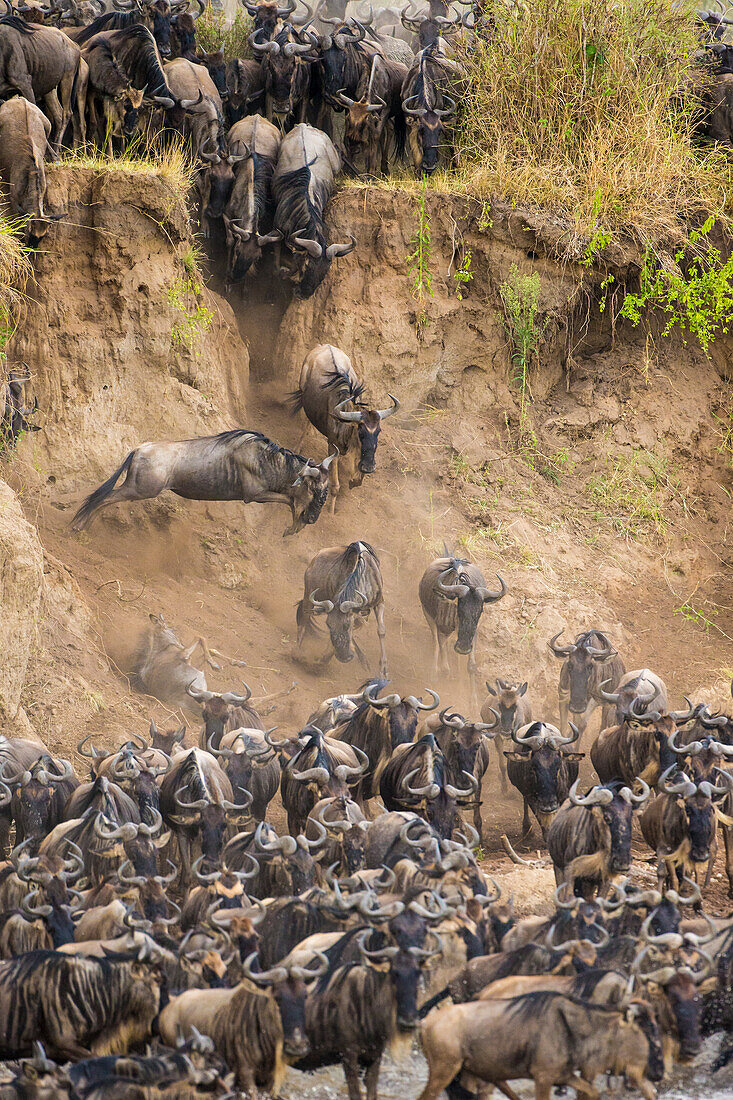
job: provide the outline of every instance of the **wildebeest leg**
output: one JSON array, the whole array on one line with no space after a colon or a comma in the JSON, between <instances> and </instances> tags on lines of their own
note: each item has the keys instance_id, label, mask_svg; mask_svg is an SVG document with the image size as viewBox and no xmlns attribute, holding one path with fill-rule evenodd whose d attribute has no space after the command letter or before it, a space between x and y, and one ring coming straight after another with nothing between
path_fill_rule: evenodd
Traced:
<instances>
[{"instance_id":1,"label":"wildebeest leg","mask_svg":"<svg viewBox=\"0 0 733 1100\"><path fill-rule=\"evenodd\" d=\"M559 715L560 729L563 735L568 734L569 697L565 697L565 699L562 694L559 697Z\"/></svg>"},{"instance_id":2,"label":"wildebeest leg","mask_svg":"<svg viewBox=\"0 0 733 1100\"><path fill-rule=\"evenodd\" d=\"M384 602L381 602L374 607L374 613L377 625L377 630L380 649L380 658L379 671L380 677L387 677L387 665L386 646L385 642L386 636L386 629L384 621L384 611L385 607Z\"/></svg>"},{"instance_id":3,"label":"wildebeest leg","mask_svg":"<svg viewBox=\"0 0 733 1100\"><path fill-rule=\"evenodd\" d=\"M728 893L728 897L733 897L733 828L727 825L723 825L722 827L726 858L726 872L729 884Z\"/></svg>"},{"instance_id":4,"label":"wildebeest leg","mask_svg":"<svg viewBox=\"0 0 733 1100\"><path fill-rule=\"evenodd\" d=\"M61 131L59 137L59 145L62 142L68 125L72 118L72 95L75 77L75 72L69 71L63 77L58 86L57 93L62 113Z\"/></svg>"},{"instance_id":5,"label":"wildebeest leg","mask_svg":"<svg viewBox=\"0 0 733 1100\"><path fill-rule=\"evenodd\" d=\"M377 1100L378 1094L378 1083L381 1064L381 1053L375 1059L366 1069L364 1081L366 1092L366 1100Z\"/></svg>"},{"instance_id":6,"label":"wildebeest leg","mask_svg":"<svg viewBox=\"0 0 733 1100\"><path fill-rule=\"evenodd\" d=\"M500 784L501 792L506 794L508 789L507 782L506 762L503 750L503 740L500 734L495 738L494 742L498 757L500 777Z\"/></svg>"},{"instance_id":7,"label":"wildebeest leg","mask_svg":"<svg viewBox=\"0 0 733 1100\"><path fill-rule=\"evenodd\" d=\"M462 1059L455 1055L451 1056L445 1049L440 1049L446 1045L442 1043L437 1048L426 1053L429 1069L429 1078L425 1087L419 1096L417 1100L436 1100L440 1094L460 1073L462 1065ZM434 1060L431 1060L430 1054L434 1055Z\"/></svg>"},{"instance_id":8,"label":"wildebeest leg","mask_svg":"<svg viewBox=\"0 0 733 1100\"><path fill-rule=\"evenodd\" d=\"M180 890L183 891L188 881L189 877L191 858L191 842L188 835L185 831L181 830L177 832L177 837L181 864L179 881L178 885Z\"/></svg>"},{"instance_id":9,"label":"wildebeest leg","mask_svg":"<svg viewBox=\"0 0 733 1100\"><path fill-rule=\"evenodd\" d=\"M528 800L524 797L523 802L523 812L522 835L522 839L524 839L531 833L532 827L532 822L530 816Z\"/></svg>"},{"instance_id":10,"label":"wildebeest leg","mask_svg":"<svg viewBox=\"0 0 733 1100\"><path fill-rule=\"evenodd\" d=\"M63 113L56 89L54 89L43 98L43 103L45 110L52 124L51 143L54 148L59 149L61 145L61 140L63 136Z\"/></svg>"},{"instance_id":11,"label":"wildebeest leg","mask_svg":"<svg viewBox=\"0 0 733 1100\"><path fill-rule=\"evenodd\" d=\"M717 827L717 822L716 824L711 842L709 851L709 855L706 873L703 888L707 889L710 883L715 862L718 850Z\"/></svg>"},{"instance_id":12,"label":"wildebeest leg","mask_svg":"<svg viewBox=\"0 0 733 1100\"><path fill-rule=\"evenodd\" d=\"M329 485L330 507L330 515L334 514L338 495L340 491L340 485L338 473L339 461L339 457L329 466Z\"/></svg>"},{"instance_id":13,"label":"wildebeest leg","mask_svg":"<svg viewBox=\"0 0 733 1100\"><path fill-rule=\"evenodd\" d=\"M476 636L474 635L473 645L468 656L467 668L473 704L478 708L479 702L478 667L476 660Z\"/></svg>"},{"instance_id":14,"label":"wildebeest leg","mask_svg":"<svg viewBox=\"0 0 733 1100\"><path fill-rule=\"evenodd\" d=\"M362 1092L359 1079L359 1072L358 1059L355 1053L350 1052L343 1055L342 1060L342 1065L345 1077L348 1092L349 1100L362 1100Z\"/></svg>"}]
</instances>

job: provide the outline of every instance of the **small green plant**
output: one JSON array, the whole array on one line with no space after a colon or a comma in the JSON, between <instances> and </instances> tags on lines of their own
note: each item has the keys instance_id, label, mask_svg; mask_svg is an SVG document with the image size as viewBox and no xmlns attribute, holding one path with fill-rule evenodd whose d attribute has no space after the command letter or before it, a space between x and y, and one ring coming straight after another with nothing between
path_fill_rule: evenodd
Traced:
<instances>
[{"instance_id":1,"label":"small green plant","mask_svg":"<svg viewBox=\"0 0 733 1100\"><path fill-rule=\"evenodd\" d=\"M690 260L684 249L675 252L675 270L664 268L652 252L648 249L640 275L640 288L638 293L626 293L619 314L637 327L645 311L657 309L668 315L662 335L668 335L677 325L685 343L687 334L695 336L707 356L710 344L718 334L726 334L733 312L733 255L724 261L719 250L709 242L708 237L714 225L714 219L710 216L699 230L690 232L690 242L697 252Z\"/></svg>"},{"instance_id":2,"label":"small green plant","mask_svg":"<svg viewBox=\"0 0 733 1100\"><path fill-rule=\"evenodd\" d=\"M513 348L511 358L514 371L512 382L520 388L520 433L524 435L526 422L526 408L529 391L529 372L532 358L536 353L549 320L539 321L540 278L539 273L519 274L516 264L512 264L508 278L499 287L504 313L504 326Z\"/></svg>"},{"instance_id":3,"label":"small green plant","mask_svg":"<svg viewBox=\"0 0 733 1100\"><path fill-rule=\"evenodd\" d=\"M194 245L182 258L184 273L178 277L168 291L168 305L181 314L181 319L174 324L171 334L171 345L174 350L186 347L192 354L197 354L199 344L204 334L210 329L213 322L213 314L200 300L203 288L197 264L198 255Z\"/></svg>"},{"instance_id":4,"label":"small green plant","mask_svg":"<svg viewBox=\"0 0 733 1100\"><path fill-rule=\"evenodd\" d=\"M610 518L616 529L628 537L637 538L646 531L654 530L658 535L665 535L667 527L666 507L673 501L687 510L686 495L677 472L666 457L640 448L627 455L607 456L603 466L588 482L589 495L597 507L595 518Z\"/></svg>"},{"instance_id":5,"label":"small green plant","mask_svg":"<svg viewBox=\"0 0 733 1100\"><path fill-rule=\"evenodd\" d=\"M416 324L419 332L427 321L426 301L428 297L433 297L432 276L429 265L432 253L431 243L430 220L426 205L427 180L423 180L418 201L418 226L409 243L414 246L413 250L408 256L408 271L411 278L412 294L419 306Z\"/></svg>"},{"instance_id":6,"label":"small green plant","mask_svg":"<svg viewBox=\"0 0 733 1100\"><path fill-rule=\"evenodd\" d=\"M475 276L471 270L472 256L472 251L469 249L465 249L460 263L453 272L453 278L456 284L456 294L459 301L463 299L464 295L463 291Z\"/></svg>"},{"instance_id":7,"label":"small green plant","mask_svg":"<svg viewBox=\"0 0 733 1100\"><path fill-rule=\"evenodd\" d=\"M700 610L688 602L686 602L674 610L674 615L678 615L690 622L694 623L702 628L706 634L710 633L711 628L718 629L717 625L713 620ZM709 613L712 616L717 616L718 612L718 608L712 608Z\"/></svg>"}]
</instances>

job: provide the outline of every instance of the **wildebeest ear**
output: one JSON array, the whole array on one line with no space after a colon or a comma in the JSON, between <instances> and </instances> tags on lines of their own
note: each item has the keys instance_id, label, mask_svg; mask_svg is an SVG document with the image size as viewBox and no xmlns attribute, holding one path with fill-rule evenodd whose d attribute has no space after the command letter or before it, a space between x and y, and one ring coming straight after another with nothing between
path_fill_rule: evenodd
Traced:
<instances>
[{"instance_id":1,"label":"wildebeest ear","mask_svg":"<svg viewBox=\"0 0 733 1100\"><path fill-rule=\"evenodd\" d=\"M521 686L518 692L519 695L522 696L525 694L528 686L528 682L526 680Z\"/></svg>"},{"instance_id":2,"label":"wildebeest ear","mask_svg":"<svg viewBox=\"0 0 733 1100\"><path fill-rule=\"evenodd\" d=\"M488 691L492 696L496 696L496 690L492 687L488 681L485 681L486 687Z\"/></svg>"}]
</instances>

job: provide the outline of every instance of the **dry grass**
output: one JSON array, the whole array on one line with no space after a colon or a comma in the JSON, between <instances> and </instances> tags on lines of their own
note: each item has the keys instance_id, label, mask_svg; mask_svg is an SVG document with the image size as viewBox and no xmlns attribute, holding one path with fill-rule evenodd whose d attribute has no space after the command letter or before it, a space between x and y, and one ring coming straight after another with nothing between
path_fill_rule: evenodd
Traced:
<instances>
[{"instance_id":1,"label":"dry grass","mask_svg":"<svg viewBox=\"0 0 733 1100\"><path fill-rule=\"evenodd\" d=\"M690 12L669 10L668 0L541 0L521 7L495 6L496 35L465 56L467 80L459 100L463 108L455 135L460 177L467 188L480 196L497 195L524 205L541 206L553 212L565 226L569 256L601 251L611 237L630 238L641 246L668 248L686 239L688 226L702 222L708 213L728 223L732 166L722 150L699 150L692 144L692 101L680 94L703 79L694 70L693 56L699 42Z\"/></svg>"},{"instance_id":2,"label":"dry grass","mask_svg":"<svg viewBox=\"0 0 733 1100\"><path fill-rule=\"evenodd\" d=\"M66 167L91 169L98 172L116 172L146 176L155 176L167 182L175 193L182 198L186 197L193 183L195 160L190 149L182 139L168 140L164 143L158 133L151 137L143 132L136 134L121 153L112 155L104 153L92 146L80 147L64 155L59 163Z\"/></svg>"},{"instance_id":3,"label":"dry grass","mask_svg":"<svg viewBox=\"0 0 733 1100\"><path fill-rule=\"evenodd\" d=\"M4 350L14 328L16 311L19 304L26 281L31 272L31 266L28 249L23 244L24 220L9 219L4 213L0 213L0 376L3 372L5 357Z\"/></svg>"},{"instance_id":4,"label":"dry grass","mask_svg":"<svg viewBox=\"0 0 733 1100\"><path fill-rule=\"evenodd\" d=\"M253 27L251 18L242 10L238 9L230 26L223 10L213 8L210 3L196 22L197 41L201 49L207 52L213 52L223 45L226 60L252 57L252 51L248 39Z\"/></svg>"}]
</instances>

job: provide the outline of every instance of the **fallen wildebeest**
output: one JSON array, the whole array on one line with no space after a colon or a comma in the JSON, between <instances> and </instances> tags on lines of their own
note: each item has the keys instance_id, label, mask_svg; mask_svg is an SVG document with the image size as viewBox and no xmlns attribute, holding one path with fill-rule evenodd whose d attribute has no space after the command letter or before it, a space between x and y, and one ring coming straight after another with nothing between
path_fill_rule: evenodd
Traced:
<instances>
[{"instance_id":1,"label":"fallen wildebeest","mask_svg":"<svg viewBox=\"0 0 733 1100\"><path fill-rule=\"evenodd\" d=\"M247 503L283 503L291 508L292 522L283 534L290 535L317 521L328 494L328 472L335 453L317 464L280 446L259 433L243 429L234 429L215 436L198 438L176 442L144 443L131 452L111 477L87 497L72 520L72 530L82 530L99 509L113 503L151 499L167 489L186 499L240 501ZM124 472L126 476L124 483L116 488L117 481Z\"/></svg>"},{"instance_id":2,"label":"fallen wildebeest","mask_svg":"<svg viewBox=\"0 0 733 1100\"><path fill-rule=\"evenodd\" d=\"M349 489L362 485L364 474L370 474L376 471L376 454L382 422L399 410L400 402L390 394L392 407L380 410L362 401L364 386L359 380L348 357L341 349L329 344L319 344L308 353L301 368L299 387L289 398L293 414L302 409L309 421L328 442L330 448L338 451L338 457L331 467L330 475L331 513L335 511L337 499L341 489L339 475L349 476Z\"/></svg>"}]
</instances>

